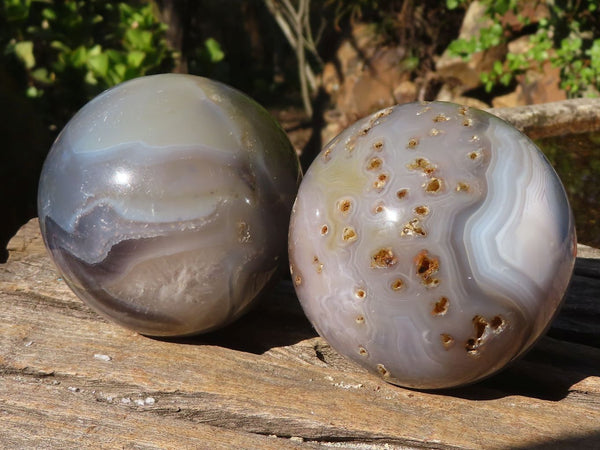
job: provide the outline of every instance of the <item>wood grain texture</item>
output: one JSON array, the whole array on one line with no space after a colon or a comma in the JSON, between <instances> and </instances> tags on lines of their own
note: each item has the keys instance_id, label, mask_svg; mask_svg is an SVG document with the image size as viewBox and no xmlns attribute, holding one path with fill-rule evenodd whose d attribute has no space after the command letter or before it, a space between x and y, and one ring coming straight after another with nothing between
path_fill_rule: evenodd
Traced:
<instances>
[{"instance_id":1,"label":"wood grain texture","mask_svg":"<svg viewBox=\"0 0 600 450\"><path fill-rule=\"evenodd\" d=\"M374 449L393 448L487 449L514 448L600 448L600 251L582 247L564 309L547 335L523 358L498 375L468 388L423 393L390 385L346 361L318 337L305 318L289 282L281 281L256 309L235 324L214 334L183 340L164 340L147 338L107 322L81 303L62 282L45 252L36 220L30 221L9 243L10 260L0 268L0 448L330 448Z\"/></svg>"}]
</instances>

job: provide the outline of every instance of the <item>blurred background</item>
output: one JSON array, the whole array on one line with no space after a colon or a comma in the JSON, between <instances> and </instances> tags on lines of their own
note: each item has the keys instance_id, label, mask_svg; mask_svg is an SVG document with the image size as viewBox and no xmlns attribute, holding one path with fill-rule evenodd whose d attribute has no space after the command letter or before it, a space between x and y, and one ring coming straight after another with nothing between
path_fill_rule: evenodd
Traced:
<instances>
[{"instance_id":1,"label":"blurred background","mask_svg":"<svg viewBox=\"0 0 600 450\"><path fill-rule=\"evenodd\" d=\"M477 0L137 0L108 2L99 0L0 0L0 178L5 186L0 195L0 263L6 259L5 244L23 223L35 216L38 174L53 140L73 114L99 92L126 80L143 75L166 72L189 73L213 78L236 87L260 102L282 123L306 168L324 143L359 118L387 106L418 100L447 100L478 107L527 105L580 97L599 97L600 88L600 13L597 0ZM539 143L559 173L567 189L575 213L580 242L600 247L600 133L545 139Z\"/></svg>"}]
</instances>

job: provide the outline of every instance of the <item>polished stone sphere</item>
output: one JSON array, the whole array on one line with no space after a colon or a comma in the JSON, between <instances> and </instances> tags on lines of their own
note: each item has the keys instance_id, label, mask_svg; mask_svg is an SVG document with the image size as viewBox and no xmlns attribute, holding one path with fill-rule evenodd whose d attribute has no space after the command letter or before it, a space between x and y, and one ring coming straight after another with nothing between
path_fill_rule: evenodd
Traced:
<instances>
[{"instance_id":1,"label":"polished stone sphere","mask_svg":"<svg viewBox=\"0 0 600 450\"><path fill-rule=\"evenodd\" d=\"M164 74L133 79L103 93L82 108L60 133L44 164L39 185L38 210L42 234L51 256L66 282L78 296L99 313L126 327L147 335L178 336L201 333L223 326L241 315L265 288L281 264L286 264L286 242L290 211L298 186L300 174L297 156L284 132L267 112L247 96L221 83L189 75Z\"/></svg>"},{"instance_id":2,"label":"polished stone sphere","mask_svg":"<svg viewBox=\"0 0 600 450\"><path fill-rule=\"evenodd\" d=\"M385 109L350 126L330 142L311 165L299 189L290 224L289 247L292 279L303 308L315 328L337 351L380 375L384 380L407 387L427 389L452 387L471 383L495 373L528 350L545 331L560 306L572 273L576 250L574 222L565 191L553 168L531 140L507 123L483 111L444 102L408 104Z\"/></svg>"}]
</instances>

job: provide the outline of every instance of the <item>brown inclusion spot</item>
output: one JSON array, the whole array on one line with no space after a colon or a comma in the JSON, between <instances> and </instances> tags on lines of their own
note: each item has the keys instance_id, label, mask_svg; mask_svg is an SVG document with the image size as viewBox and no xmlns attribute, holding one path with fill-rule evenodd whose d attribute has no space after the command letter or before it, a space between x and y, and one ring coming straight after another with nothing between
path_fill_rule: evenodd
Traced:
<instances>
[{"instance_id":1,"label":"brown inclusion spot","mask_svg":"<svg viewBox=\"0 0 600 450\"><path fill-rule=\"evenodd\" d=\"M433 315L444 315L447 313L449 306L449 301L447 297L441 297L435 304L433 309L432 312Z\"/></svg>"},{"instance_id":2,"label":"brown inclusion spot","mask_svg":"<svg viewBox=\"0 0 600 450\"><path fill-rule=\"evenodd\" d=\"M315 268L318 274L322 273L323 267L324 267L323 262L322 264L317 256L314 256L313 261L314 266L315 264Z\"/></svg>"},{"instance_id":3,"label":"brown inclusion spot","mask_svg":"<svg viewBox=\"0 0 600 450\"><path fill-rule=\"evenodd\" d=\"M237 226L238 236L238 242L243 243L248 243L252 241L252 237L250 231L249 225L245 222L241 221L243 222L238 222Z\"/></svg>"},{"instance_id":4,"label":"brown inclusion spot","mask_svg":"<svg viewBox=\"0 0 600 450\"><path fill-rule=\"evenodd\" d=\"M499 334L504 330L506 322L501 316L496 316L489 322L482 316L478 315L474 316L472 321L474 328L475 336L468 339L465 345L465 348L468 354L472 356L478 356L480 352L480 349L490 335L486 332L489 328L495 334Z\"/></svg>"},{"instance_id":5,"label":"brown inclusion spot","mask_svg":"<svg viewBox=\"0 0 600 450\"><path fill-rule=\"evenodd\" d=\"M329 229L327 225L325 223L321 228L320 232L322 236L324 236L328 234Z\"/></svg>"},{"instance_id":6,"label":"brown inclusion spot","mask_svg":"<svg viewBox=\"0 0 600 450\"><path fill-rule=\"evenodd\" d=\"M399 279L395 279L391 284L391 286L392 290L397 291L403 288L404 284L403 280Z\"/></svg>"},{"instance_id":7,"label":"brown inclusion spot","mask_svg":"<svg viewBox=\"0 0 600 450\"><path fill-rule=\"evenodd\" d=\"M389 248L383 248L377 251L371 258L371 268L387 268L391 267L397 263L397 259L393 253L392 249L388 247Z\"/></svg>"},{"instance_id":8,"label":"brown inclusion spot","mask_svg":"<svg viewBox=\"0 0 600 450\"><path fill-rule=\"evenodd\" d=\"M358 351L360 355L366 357L368 356L368 352L364 347L360 346L359 347Z\"/></svg>"},{"instance_id":9,"label":"brown inclusion spot","mask_svg":"<svg viewBox=\"0 0 600 450\"><path fill-rule=\"evenodd\" d=\"M360 299L364 299L366 297L366 293L364 289L360 288L357 288L355 292L356 297Z\"/></svg>"},{"instance_id":10,"label":"brown inclusion spot","mask_svg":"<svg viewBox=\"0 0 600 450\"><path fill-rule=\"evenodd\" d=\"M408 169L416 171L418 170L423 172L424 174L429 175L433 173L436 169L436 166L432 164L425 158L416 158L414 161L406 166Z\"/></svg>"},{"instance_id":11,"label":"brown inclusion spot","mask_svg":"<svg viewBox=\"0 0 600 450\"><path fill-rule=\"evenodd\" d=\"M338 205L339 210L344 214L347 214L351 211L352 207L352 201L348 199L346 199L339 202Z\"/></svg>"},{"instance_id":12,"label":"brown inclusion spot","mask_svg":"<svg viewBox=\"0 0 600 450\"><path fill-rule=\"evenodd\" d=\"M473 151L468 154L468 157L472 160L474 160L478 159L481 155L481 153L477 151Z\"/></svg>"},{"instance_id":13,"label":"brown inclusion spot","mask_svg":"<svg viewBox=\"0 0 600 450\"><path fill-rule=\"evenodd\" d=\"M465 118L463 121L463 126L468 127L472 126L473 122L471 118Z\"/></svg>"},{"instance_id":14,"label":"brown inclusion spot","mask_svg":"<svg viewBox=\"0 0 600 450\"><path fill-rule=\"evenodd\" d=\"M464 182L458 182L456 187L456 191L458 192L465 191L463 192L468 192L470 189L470 187L468 183Z\"/></svg>"},{"instance_id":15,"label":"brown inclusion spot","mask_svg":"<svg viewBox=\"0 0 600 450\"><path fill-rule=\"evenodd\" d=\"M374 170L378 169L382 166L383 162L380 157L374 157L370 159L367 165L367 170Z\"/></svg>"},{"instance_id":16,"label":"brown inclusion spot","mask_svg":"<svg viewBox=\"0 0 600 450\"><path fill-rule=\"evenodd\" d=\"M469 107L467 106L461 106L458 111L460 115L465 115L469 109Z\"/></svg>"},{"instance_id":17,"label":"brown inclusion spot","mask_svg":"<svg viewBox=\"0 0 600 450\"><path fill-rule=\"evenodd\" d=\"M419 205L421 206L417 206L414 208L414 212L418 215L424 216L429 214L429 209L428 207L424 205Z\"/></svg>"},{"instance_id":18,"label":"brown inclusion spot","mask_svg":"<svg viewBox=\"0 0 600 450\"><path fill-rule=\"evenodd\" d=\"M345 148L350 154L354 149L356 144L357 138L358 140L358 135L352 135L347 141L345 147Z\"/></svg>"},{"instance_id":19,"label":"brown inclusion spot","mask_svg":"<svg viewBox=\"0 0 600 450\"><path fill-rule=\"evenodd\" d=\"M442 344L447 351L449 349L453 346L454 342L454 338L450 335L445 333L440 335L441 340Z\"/></svg>"},{"instance_id":20,"label":"brown inclusion spot","mask_svg":"<svg viewBox=\"0 0 600 450\"><path fill-rule=\"evenodd\" d=\"M301 285L302 281L302 279L300 275L297 275L294 280L294 281L297 286Z\"/></svg>"},{"instance_id":21,"label":"brown inclusion spot","mask_svg":"<svg viewBox=\"0 0 600 450\"><path fill-rule=\"evenodd\" d=\"M379 203L374 207L373 212L376 214L382 213L385 208L383 203Z\"/></svg>"},{"instance_id":22,"label":"brown inclusion spot","mask_svg":"<svg viewBox=\"0 0 600 450\"><path fill-rule=\"evenodd\" d=\"M490 326L494 331L497 334L503 331L505 327L506 323L503 317L502 317L498 315L493 318L490 322Z\"/></svg>"},{"instance_id":23,"label":"brown inclusion spot","mask_svg":"<svg viewBox=\"0 0 600 450\"><path fill-rule=\"evenodd\" d=\"M375 118L375 119L379 119L383 117L385 117L391 114L392 113L394 108L392 107L388 107L376 113Z\"/></svg>"},{"instance_id":24,"label":"brown inclusion spot","mask_svg":"<svg viewBox=\"0 0 600 450\"><path fill-rule=\"evenodd\" d=\"M366 321L365 320L364 316L360 315L356 317L355 320L357 324L362 324Z\"/></svg>"},{"instance_id":25,"label":"brown inclusion spot","mask_svg":"<svg viewBox=\"0 0 600 450\"><path fill-rule=\"evenodd\" d=\"M408 193L408 189L404 188L397 191L396 195L398 199L402 199L406 197Z\"/></svg>"},{"instance_id":26,"label":"brown inclusion spot","mask_svg":"<svg viewBox=\"0 0 600 450\"><path fill-rule=\"evenodd\" d=\"M444 122L450 120L450 118L445 115L446 114L441 113L437 115L436 115L433 120L435 122Z\"/></svg>"},{"instance_id":27,"label":"brown inclusion spot","mask_svg":"<svg viewBox=\"0 0 600 450\"><path fill-rule=\"evenodd\" d=\"M382 377L387 377L389 376L389 372L385 367L383 364L377 364L377 366L376 366L378 371Z\"/></svg>"},{"instance_id":28,"label":"brown inclusion spot","mask_svg":"<svg viewBox=\"0 0 600 450\"><path fill-rule=\"evenodd\" d=\"M373 186L376 190L380 191L384 188L388 178L388 174L380 174L377 178L373 184Z\"/></svg>"},{"instance_id":29,"label":"brown inclusion spot","mask_svg":"<svg viewBox=\"0 0 600 450\"><path fill-rule=\"evenodd\" d=\"M419 139L417 138L410 138L407 145L407 148L411 149L415 149L417 147L419 143Z\"/></svg>"},{"instance_id":30,"label":"brown inclusion spot","mask_svg":"<svg viewBox=\"0 0 600 450\"><path fill-rule=\"evenodd\" d=\"M488 324L487 320L482 316L476 315L473 319L474 328L475 328L476 339L480 339L482 338L486 328Z\"/></svg>"},{"instance_id":31,"label":"brown inclusion spot","mask_svg":"<svg viewBox=\"0 0 600 450\"><path fill-rule=\"evenodd\" d=\"M357 235L353 227L349 226L343 229L342 237L344 241L348 242L352 242L356 240L358 236Z\"/></svg>"},{"instance_id":32,"label":"brown inclusion spot","mask_svg":"<svg viewBox=\"0 0 600 450\"><path fill-rule=\"evenodd\" d=\"M425 186L425 191L428 193L437 193L441 191L442 187L442 183L441 179L437 178L432 178Z\"/></svg>"},{"instance_id":33,"label":"brown inclusion spot","mask_svg":"<svg viewBox=\"0 0 600 450\"><path fill-rule=\"evenodd\" d=\"M438 272L440 267L438 258L430 257L427 250L422 250L415 258L416 273L419 278L421 278L423 284L429 287L434 287L439 284L439 280L433 278L433 275Z\"/></svg>"},{"instance_id":34,"label":"brown inclusion spot","mask_svg":"<svg viewBox=\"0 0 600 450\"><path fill-rule=\"evenodd\" d=\"M413 236L417 235L421 236L425 236L427 235L426 231L422 228L421 223L419 218L413 218L407 223L403 227L401 232L401 236Z\"/></svg>"},{"instance_id":35,"label":"brown inclusion spot","mask_svg":"<svg viewBox=\"0 0 600 450\"><path fill-rule=\"evenodd\" d=\"M440 135L442 132L442 131L436 128L432 128L429 132L429 135L433 137Z\"/></svg>"},{"instance_id":36,"label":"brown inclusion spot","mask_svg":"<svg viewBox=\"0 0 600 450\"><path fill-rule=\"evenodd\" d=\"M383 148L383 144L384 145L382 141L377 141L373 143L373 149L377 151L379 151Z\"/></svg>"}]
</instances>

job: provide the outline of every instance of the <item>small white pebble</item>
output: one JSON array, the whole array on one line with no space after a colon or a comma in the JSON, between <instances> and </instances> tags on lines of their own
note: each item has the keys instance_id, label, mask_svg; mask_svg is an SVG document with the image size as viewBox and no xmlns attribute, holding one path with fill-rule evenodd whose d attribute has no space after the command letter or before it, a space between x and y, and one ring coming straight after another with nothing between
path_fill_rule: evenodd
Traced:
<instances>
[{"instance_id":1,"label":"small white pebble","mask_svg":"<svg viewBox=\"0 0 600 450\"><path fill-rule=\"evenodd\" d=\"M112 360L112 357L109 356L104 354L94 354L94 358L97 359L108 362Z\"/></svg>"},{"instance_id":2,"label":"small white pebble","mask_svg":"<svg viewBox=\"0 0 600 450\"><path fill-rule=\"evenodd\" d=\"M293 436L289 438L290 441L295 442L300 442L298 443L304 442L304 439L301 437L295 436Z\"/></svg>"},{"instance_id":3,"label":"small white pebble","mask_svg":"<svg viewBox=\"0 0 600 450\"><path fill-rule=\"evenodd\" d=\"M72 392L78 392L81 390L77 387L72 387L70 385L67 389Z\"/></svg>"},{"instance_id":4,"label":"small white pebble","mask_svg":"<svg viewBox=\"0 0 600 450\"><path fill-rule=\"evenodd\" d=\"M33 343L33 341L29 341L24 344L25 346L26 347L30 347Z\"/></svg>"},{"instance_id":5,"label":"small white pebble","mask_svg":"<svg viewBox=\"0 0 600 450\"><path fill-rule=\"evenodd\" d=\"M151 397L147 397L144 401L146 405L151 405L155 404L156 400L155 399Z\"/></svg>"},{"instance_id":6,"label":"small white pebble","mask_svg":"<svg viewBox=\"0 0 600 450\"><path fill-rule=\"evenodd\" d=\"M138 406L144 406L145 404L144 400L142 399L136 399L134 403Z\"/></svg>"},{"instance_id":7,"label":"small white pebble","mask_svg":"<svg viewBox=\"0 0 600 450\"><path fill-rule=\"evenodd\" d=\"M127 397L125 397L121 399L121 403L126 404L127 404L131 403L131 399Z\"/></svg>"}]
</instances>

